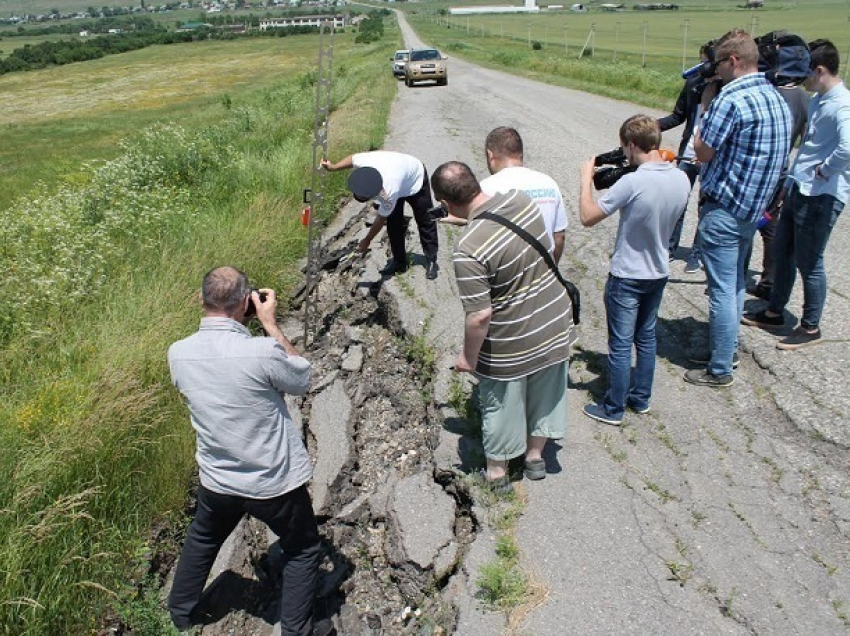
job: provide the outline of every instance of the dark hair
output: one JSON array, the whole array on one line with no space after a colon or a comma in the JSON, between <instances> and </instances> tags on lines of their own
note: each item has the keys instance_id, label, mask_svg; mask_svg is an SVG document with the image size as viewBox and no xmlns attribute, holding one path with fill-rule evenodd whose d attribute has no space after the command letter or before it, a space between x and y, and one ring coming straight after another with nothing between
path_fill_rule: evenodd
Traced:
<instances>
[{"instance_id":1,"label":"dark hair","mask_svg":"<svg viewBox=\"0 0 850 636\"><path fill-rule=\"evenodd\" d=\"M717 40L713 39L708 41L700 47L699 51L700 55L708 55L708 52L716 46Z\"/></svg>"},{"instance_id":2,"label":"dark hair","mask_svg":"<svg viewBox=\"0 0 850 636\"><path fill-rule=\"evenodd\" d=\"M456 161L451 161L441 165L434 171L431 182L434 193L437 199L446 201L456 205L464 205L470 203L481 191L478 181L467 164Z\"/></svg>"},{"instance_id":3,"label":"dark hair","mask_svg":"<svg viewBox=\"0 0 850 636\"><path fill-rule=\"evenodd\" d=\"M656 119L642 114L638 114L631 117L624 121L620 128L619 135L621 141L624 146L633 143L645 153L658 149L660 146L662 136Z\"/></svg>"},{"instance_id":4,"label":"dark hair","mask_svg":"<svg viewBox=\"0 0 850 636\"><path fill-rule=\"evenodd\" d=\"M824 39L818 39L809 43L809 47L811 55L811 68L814 69L818 66L824 66L831 75L838 75L840 63L838 50L830 40Z\"/></svg>"},{"instance_id":5,"label":"dark hair","mask_svg":"<svg viewBox=\"0 0 850 636\"><path fill-rule=\"evenodd\" d=\"M494 129L487 136L485 143L485 149L491 151L496 157L510 157L523 158L523 143L521 137L516 129L502 126Z\"/></svg>"},{"instance_id":6,"label":"dark hair","mask_svg":"<svg viewBox=\"0 0 850 636\"><path fill-rule=\"evenodd\" d=\"M243 272L232 267L226 266L213 269L206 273L203 279L201 294L204 308L210 310L224 313L232 317L239 309L244 300L251 290L247 277Z\"/></svg>"}]
</instances>

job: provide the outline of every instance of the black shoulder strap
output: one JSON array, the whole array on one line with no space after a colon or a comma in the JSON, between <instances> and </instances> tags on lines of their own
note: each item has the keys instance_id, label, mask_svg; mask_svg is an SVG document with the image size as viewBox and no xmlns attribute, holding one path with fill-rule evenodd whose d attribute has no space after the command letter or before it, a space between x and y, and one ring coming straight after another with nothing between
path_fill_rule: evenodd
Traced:
<instances>
[{"instance_id":1,"label":"black shoulder strap","mask_svg":"<svg viewBox=\"0 0 850 636\"><path fill-rule=\"evenodd\" d=\"M502 216L494 214L488 211L483 211L475 217L493 221L507 228L517 234L538 252L559 281L566 289L571 301L574 324L578 325L580 322L580 293L577 287L572 283L563 277L548 250L531 234L528 231Z\"/></svg>"}]
</instances>

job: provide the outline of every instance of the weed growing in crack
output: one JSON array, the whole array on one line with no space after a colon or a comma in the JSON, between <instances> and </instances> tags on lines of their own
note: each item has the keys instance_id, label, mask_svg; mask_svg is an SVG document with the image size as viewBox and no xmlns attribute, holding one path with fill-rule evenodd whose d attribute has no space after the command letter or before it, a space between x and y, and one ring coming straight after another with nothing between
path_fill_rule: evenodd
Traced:
<instances>
[{"instance_id":1,"label":"weed growing in crack","mask_svg":"<svg viewBox=\"0 0 850 636\"><path fill-rule=\"evenodd\" d=\"M771 471L771 479L774 483L778 484L784 474L783 469L779 467L774 459L764 456L761 459L762 463L770 467Z\"/></svg>"},{"instance_id":2,"label":"weed growing in crack","mask_svg":"<svg viewBox=\"0 0 850 636\"><path fill-rule=\"evenodd\" d=\"M832 606L836 614L837 618L843 622L846 627L850 627L850 617L844 609L844 601L840 599L832 599Z\"/></svg>"},{"instance_id":3,"label":"weed growing in crack","mask_svg":"<svg viewBox=\"0 0 850 636\"><path fill-rule=\"evenodd\" d=\"M489 607L506 612L525 603L529 592L529 583L527 577L518 565L519 549L513 537L506 535L502 535L497 539L496 548L496 559L483 565L480 569L477 584L480 591L479 595L482 601Z\"/></svg>"},{"instance_id":4,"label":"weed growing in crack","mask_svg":"<svg viewBox=\"0 0 850 636\"><path fill-rule=\"evenodd\" d=\"M691 579L693 575L694 568L693 564L689 562L667 561L666 565L672 575L667 579L678 582L681 587L684 587L687 581Z\"/></svg>"},{"instance_id":5,"label":"weed growing in crack","mask_svg":"<svg viewBox=\"0 0 850 636\"><path fill-rule=\"evenodd\" d=\"M728 597L722 602L720 609L721 613L725 616L731 618L733 614L733 608L734 602L739 592L738 588L734 585Z\"/></svg>"},{"instance_id":6,"label":"weed growing in crack","mask_svg":"<svg viewBox=\"0 0 850 636\"><path fill-rule=\"evenodd\" d=\"M838 566L828 564L819 553L812 553L812 559L826 570L827 574L831 576L835 574L839 570Z\"/></svg>"},{"instance_id":7,"label":"weed growing in crack","mask_svg":"<svg viewBox=\"0 0 850 636\"><path fill-rule=\"evenodd\" d=\"M693 527L696 528L706 519L707 519L707 515L701 512L694 510L691 514L691 522Z\"/></svg>"},{"instance_id":8,"label":"weed growing in crack","mask_svg":"<svg viewBox=\"0 0 850 636\"><path fill-rule=\"evenodd\" d=\"M764 541L757 533L749 521L735 506L732 502L728 502L728 506L736 517L751 533L755 541L762 547L767 547Z\"/></svg>"},{"instance_id":9,"label":"weed growing in crack","mask_svg":"<svg viewBox=\"0 0 850 636\"><path fill-rule=\"evenodd\" d=\"M670 492L662 488L657 484L649 480L644 479L645 488L656 494L661 499L662 503L667 503L678 499Z\"/></svg>"}]
</instances>

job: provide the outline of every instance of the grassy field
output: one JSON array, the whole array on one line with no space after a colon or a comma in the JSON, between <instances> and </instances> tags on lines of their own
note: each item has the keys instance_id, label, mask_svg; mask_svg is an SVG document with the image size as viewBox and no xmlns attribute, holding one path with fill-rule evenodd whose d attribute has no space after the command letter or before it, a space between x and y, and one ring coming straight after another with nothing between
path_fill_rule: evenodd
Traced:
<instances>
[{"instance_id":1,"label":"grassy field","mask_svg":"<svg viewBox=\"0 0 850 636\"><path fill-rule=\"evenodd\" d=\"M400 5L419 24L426 20L440 20L443 29L473 36L486 34L501 39L515 39L530 46L535 41L542 43L544 53L576 57L585 45L594 45L597 58L635 63L646 63L646 67L668 72L681 71L682 67L696 63L700 44L717 37L734 27L744 28L756 35L779 29L792 30L806 39L829 38L835 43L842 55L844 67L850 47L850 3L845 0L821 0L817 2L800 2L770 3L768 8L753 11L737 8L733 2L717 3L680 2L681 10L664 12L642 12L629 9L622 12L604 12L589 3L591 10L584 14L561 11L542 12L536 15L439 16L438 11L462 4L437 3ZM478 4L499 4L483 2L465 2L462 6Z\"/></svg>"},{"instance_id":2,"label":"grassy field","mask_svg":"<svg viewBox=\"0 0 850 636\"><path fill-rule=\"evenodd\" d=\"M305 232L299 223L301 189L309 183L317 37L303 36L152 48L82 64L0 77L4 143L1 147L3 249L0 253L0 388L0 473L6 477L0 485L0 635L93 634L108 615L119 616L139 634L170 633L147 570L153 553L152 528L179 527L193 465L193 437L186 412L169 381L165 355L169 343L195 330L200 313L195 298L202 273L215 265L230 263L245 269L254 282L286 292L301 278L295 262L304 255ZM332 156L381 145L389 104L397 89L385 62L397 45L397 30L391 30L381 43L354 46L352 34L336 38L334 58L333 117L350 124L331 125ZM329 202L342 193L344 179L329 178Z\"/></svg>"}]
</instances>

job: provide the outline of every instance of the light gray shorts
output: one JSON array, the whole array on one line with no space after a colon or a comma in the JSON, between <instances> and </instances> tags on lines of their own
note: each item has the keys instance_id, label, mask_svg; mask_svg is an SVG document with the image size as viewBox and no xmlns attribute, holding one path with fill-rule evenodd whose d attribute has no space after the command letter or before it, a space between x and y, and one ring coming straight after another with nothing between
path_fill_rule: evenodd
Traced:
<instances>
[{"instance_id":1,"label":"light gray shorts","mask_svg":"<svg viewBox=\"0 0 850 636\"><path fill-rule=\"evenodd\" d=\"M567 418L567 379L569 362L565 361L516 380L502 381L479 376L478 395L479 406L482 416L484 450L487 457L496 460L506 460L524 454L527 436L545 437L553 439L562 439L566 432Z\"/></svg>"}]
</instances>

